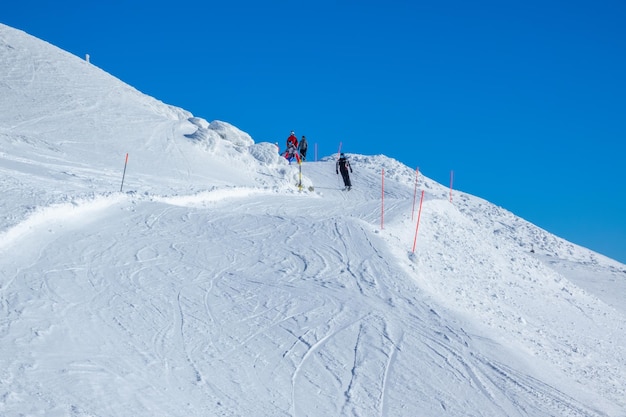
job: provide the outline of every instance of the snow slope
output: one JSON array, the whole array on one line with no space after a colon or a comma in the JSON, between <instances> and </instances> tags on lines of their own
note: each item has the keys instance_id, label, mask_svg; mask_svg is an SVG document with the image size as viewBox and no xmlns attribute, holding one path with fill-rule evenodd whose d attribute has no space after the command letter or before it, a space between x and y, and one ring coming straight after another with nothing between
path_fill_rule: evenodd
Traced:
<instances>
[{"instance_id":1,"label":"snow slope","mask_svg":"<svg viewBox=\"0 0 626 417\"><path fill-rule=\"evenodd\" d=\"M415 170L384 156L352 155L354 190L342 192L332 157L303 164L304 192L297 192L297 167L280 158L273 143L258 143L230 123L207 121L146 96L86 62L22 32L0 25L0 297L0 416L626 416L626 349L625 322L626 266L561 239L480 198L456 191L450 203L448 189L420 175L417 192L425 191L416 248L412 253L417 214L413 207ZM385 171L385 224L381 229L381 170ZM126 152L129 156L124 188L120 190Z\"/></svg>"}]
</instances>

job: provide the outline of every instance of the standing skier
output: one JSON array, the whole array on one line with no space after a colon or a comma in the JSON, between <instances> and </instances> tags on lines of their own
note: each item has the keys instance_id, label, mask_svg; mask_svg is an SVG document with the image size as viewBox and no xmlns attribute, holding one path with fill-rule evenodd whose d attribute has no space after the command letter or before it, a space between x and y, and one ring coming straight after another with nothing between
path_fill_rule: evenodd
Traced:
<instances>
[{"instance_id":1,"label":"standing skier","mask_svg":"<svg viewBox=\"0 0 626 417\"><path fill-rule=\"evenodd\" d=\"M300 158L297 152L298 148L298 141L293 130L287 140L286 146L287 146L284 157L290 161L294 158L300 163Z\"/></svg>"},{"instance_id":2,"label":"standing skier","mask_svg":"<svg viewBox=\"0 0 626 417\"><path fill-rule=\"evenodd\" d=\"M346 191L351 189L351 182L348 170L351 174L353 172L349 162L342 152L339 159L336 164L336 172L338 175L340 171L341 173Z\"/></svg>"},{"instance_id":3,"label":"standing skier","mask_svg":"<svg viewBox=\"0 0 626 417\"><path fill-rule=\"evenodd\" d=\"M308 147L308 144L305 136L303 135L299 144L299 150L300 156L302 161L305 161Z\"/></svg>"}]
</instances>

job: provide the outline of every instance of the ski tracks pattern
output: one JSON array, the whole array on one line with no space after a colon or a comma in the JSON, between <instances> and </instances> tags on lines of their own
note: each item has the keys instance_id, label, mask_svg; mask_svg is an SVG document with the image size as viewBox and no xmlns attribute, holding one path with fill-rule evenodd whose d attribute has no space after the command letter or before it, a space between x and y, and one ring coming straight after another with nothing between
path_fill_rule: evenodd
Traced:
<instances>
[{"instance_id":1,"label":"ski tracks pattern","mask_svg":"<svg viewBox=\"0 0 626 417\"><path fill-rule=\"evenodd\" d=\"M29 346L18 360L5 361L1 380L22 379L20 396L44 399L32 407L33 414L51 404L70 404L78 410L99 398L125 398L118 404L99 404L99 408L118 416L132 409L152 409L175 416L181 413L230 416L256 414L301 417L309 415L393 416L412 415L469 415L454 406L454 391L469 391L478 399L467 410L484 409L476 415L527 415L521 410L533 410L534 415L593 416L597 415L561 392L500 361L476 354L472 345L479 342L462 329L464 324L443 320L415 285L386 262L397 262L366 220L340 215L323 219L312 210L300 217L284 216L273 196L256 196L233 208L174 205L146 199L127 202L133 208L122 211L123 230L107 216L96 237L72 232L42 242L34 257L48 257L47 263L60 266L41 275L22 266L21 280L3 281L3 325L0 333L19 346ZM43 398L42 384L76 385L89 373L100 375L92 383L93 398ZM55 373L36 369L53 341L78 334L91 336L75 342L75 351L60 355L54 362ZM65 328L58 320L42 320L32 334L13 334L7 323L29 318L33 311L67 319L67 323L81 323L81 330ZM53 250L55 244L70 248L69 252ZM46 297L32 298L33 291L44 292ZM72 252L72 260L61 258ZM245 407L254 402L254 410Z\"/></svg>"}]
</instances>

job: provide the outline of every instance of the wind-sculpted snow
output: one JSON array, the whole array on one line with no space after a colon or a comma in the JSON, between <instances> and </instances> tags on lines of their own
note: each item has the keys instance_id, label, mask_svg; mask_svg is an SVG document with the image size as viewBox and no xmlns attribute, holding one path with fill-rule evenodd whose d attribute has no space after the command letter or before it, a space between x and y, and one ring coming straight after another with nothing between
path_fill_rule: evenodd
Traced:
<instances>
[{"instance_id":1,"label":"wind-sculpted snow","mask_svg":"<svg viewBox=\"0 0 626 417\"><path fill-rule=\"evenodd\" d=\"M625 322L626 266L565 241L484 200L455 190L452 203L447 188L420 175L417 192L425 192L415 253L411 251L416 229L414 205L415 170L384 156L351 155L354 189L343 192L333 156L302 165L304 189L297 191L298 169L279 156L274 143L256 142L227 122L209 122L146 97L96 68L10 28L0 25L0 70L10 75L0 85L17 105L2 104L0 120L0 192L0 415L5 416L443 416L624 416L626 411L626 341ZM385 170L385 216L381 229L381 171ZM131 155L120 192L125 152ZM65 97L61 108L54 100Z\"/></svg>"}]
</instances>

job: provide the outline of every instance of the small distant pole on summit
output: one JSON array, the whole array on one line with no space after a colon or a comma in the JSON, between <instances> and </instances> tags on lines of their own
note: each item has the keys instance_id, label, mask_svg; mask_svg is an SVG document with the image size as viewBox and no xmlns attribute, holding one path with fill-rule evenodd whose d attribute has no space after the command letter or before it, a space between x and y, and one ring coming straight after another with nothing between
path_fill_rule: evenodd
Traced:
<instances>
[{"instance_id":1,"label":"small distant pole on summit","mask_svg":"<svg viewBox=\"0 0 626 417\"><path fill-rule=\"evenodd\" d=\"M86 54L85 59L88 64L90 63L90 55L88 54Z\"/></svg>"}]
</instances>

